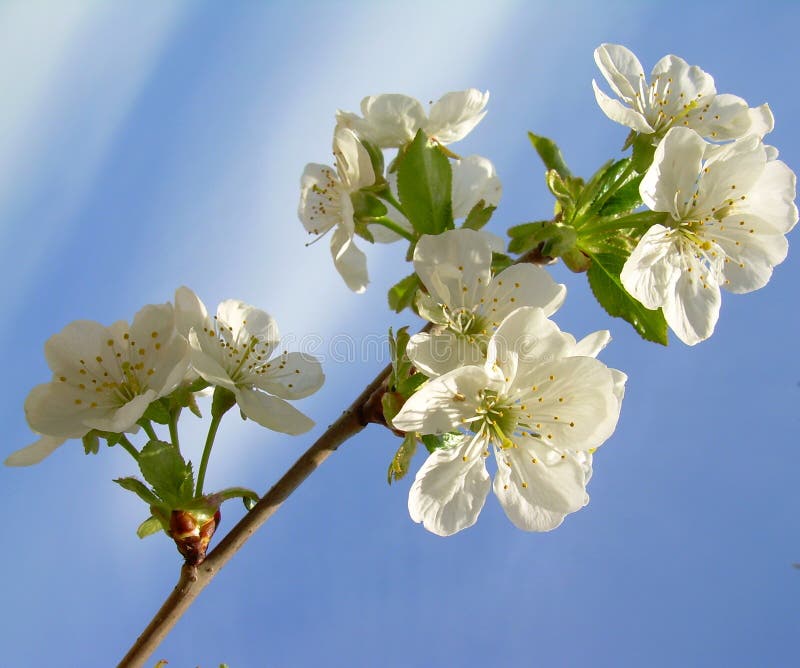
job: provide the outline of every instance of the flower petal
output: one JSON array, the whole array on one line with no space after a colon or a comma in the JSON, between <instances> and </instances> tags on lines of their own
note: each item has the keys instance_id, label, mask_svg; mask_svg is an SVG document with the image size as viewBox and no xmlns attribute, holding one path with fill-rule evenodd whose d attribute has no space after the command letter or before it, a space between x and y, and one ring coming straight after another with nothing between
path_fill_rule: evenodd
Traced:
<instances>
[{"instance_id":1,"label":"flower petal","mask_svg":"<svg viewBox=\"0 0 800 668\"><path fill-rule=\"evenodd\" d=\"M672 290L680 270L673 260L678 253L673 231L661 225L653 225L640 240L623 267L620 276L622 284L629 293L647 308L656 309L663 305L668 292Z\"/></svg>"},{"instance_id":2,"label":"flower petal","mask_svg":"<svg viewBox=\"0 0 800 668\"><path fill-rule=\"evenodd\" d=\"M653 211L669 212L676 221L682 219L683 214L691 205L697 177L701 170L702 162L707 144L697 133L686 128L672 128L657 147L652 164L640 183L640 194L645 205Z\"/></svg>"},{"instance_id":3,"label":"flower petal","mask_svg":"<svg viewBox=\"0 0 800 668\"><path fill-rule=\"evenodd\" d=\"M40 434L65 439L82 437L90 430L85 425L83 419L91 408L89 403L84 401L84 395L82 391L65 383L52 382L38 385L32 389L26 398L24 408L27 421L32 430Z\"/></svg>"},{"instance_id":4,"label":"flower petal","mask_svg":"<svg viewBox=\"0 0 800 668\"><path fill-rule=\"evenodd\" d=\"M537 307L542 308L546 316L552 315L563 303L566 296L566 286L555 282L544 268L527 263L509 266L493 278L486 292L484 310L492 322L499 322L506 318L511 312L521 307Z\"/></svg>"},{"instance_id":5,"label":"flower petal","mask_svg":"<svg viewBox=\"0 0 800 668\"><path fill-rule=\"evenodd\" d=\"M349 192L372 186L375 182L375 176L374 171L369 153L358 138L353 130L342 127L337 127L334 134L333 150L336 160L339 178Z\"/></svg>"},{"instance_id":6,"label":"flower petal","mask_svg":"<svg viewBox=\"0 0 800 668\"><path fill-rule=\"evenodd\" d=\"M644 134L652 134L654 129L641 113L624 105L620 101L610 97L599 88L594 80L592 81L596 100L601 109L609 119L632 129L637 132Z\"/></svg>"},{"instance_id":7,"label":"flower petal","mask_svg":"<svg viewBox=\"0 0 800 668\"><path fill-rule=\"evenodd\" d=\"M331 239L331 251L336 269L344 280L348 288L357 293L363 293L369 281L367 273L366 255L354 245L352 233L347 230L344 226L340 224L335 231Z\"/></svg>"},{"instance_id":8,"label":"flower petal","mask_svg":"<svg viewBox=\"0 0 800 668\"><path fill-rule=\"evenodd\" d=\"M323 234L339 223L341 215L339 182L334 168L329 166L315 163L307 164L301 177L301 193L298 208L298 216L305 229L311 234Z\"/></svg>"},{"instance_id":9,"label":"flower petal","mask_svg":"<svg viewBox=\"0 0 800 668\"><path fill-rule=\"evenodd\" d=\"M582 465L573 455L567 454L553 464L546 464L534 449L523 445L519 447L495 452L498 464L498 471L494 480L493 489L507 516L518 528L528 531L548 531L558 526L563 520L564 515L576 511L588 503L588 497L585 490L586 478Z\"/></svg>"},{"instance_id":10,"label":"flower petal","mask_svg":"<svg viewBox=\"0 0 800 668\"><path fill-rule=\"evenodd\" d=\"M437 334L420 333L412 335L406 348L406 352L413 365L430 378L437 377L462 366L473 365L483 365L485 361L485 356L478 343L465 337L456 335L447 329Z\"/></svg>"},{"instance_id":11,"label":"flower petal","mask_svg":"<svg viewBox=\"0 0 800 668\"><path fill-rule=\"evenodd\" d=\"M310 430L314 425L313 421L288 403L282 399L268 395L262 392L246 388L239 388L235 391L237 402L243 413L249 418L261 425L271 430L292 435L302 434Z\"/></svg>"},{"instance_id":12,"label":"flower petal","mask_svg":"<svg viewBox=\"0 0 800 668\"><path fill-rule=\"evenodd\" d=\"M427 134L443 145L462 140L482 119L485 115L485 108L489 99L489 92L481 93L478 89L471 88L463 91L451 92L444 95L431 107L428 120L424 127Z\"/></svg>"},{"instance_id":13,"label":"flower petal","mask_svg":"<svg viewBox=\"0 0 800 668\"><path fill-rule=\"evenodd\" d=\"M396 94L384 94L376 96L370 96L363 99L360 105L364 119L349 119L350 125L360 136L381 148L398 147L412 140L418 129L422 127L426 120L425 112L419 101L406 95Z\"/></svg>"},{"instance_id":14,"label":"flower petal","mask_svg":"<svg viewBox=\"0 0 800 668\"><path fill-rule=\"evenodd\" d=\"M269 363L256 367L247 378L254 386L271 394L286 399L300 399L315 393L323 384L325 379L319 360L309 355L297 352L283 353L279 358L272 359Z\"/></svg>"},{"instance_id":15,"label":"flower petal","mask_svg":"<svg viewBox=\"0 0 800 668\"><path fill-rule=\"evenodd\" d=\"M714 240L727 255L723 269L725 280L724 287L735 293L745 293L761 288L769 281L774 267L785 259L788 251L788 242L785 236L773 227L756 216L740 215L724 219L721 223L705 231L714 235Z\"/></svg>"},{"instance_id":16,"label":"flower petal","mask_svg":"<svg viewBox=\"0 0 800 668\"><path fill-rule=\"evenodd\" d=\"M193 290L185 286L176 289L174 300L176 330L184 337L188 337L188 333L193 327L202 331L202 328L208 326L210 323L206 307Z\"/></svg>"},{"instance_id":17,"label":"flower petal","mask_svg":"<svg viewBox=\"0 0 800 668\"><path fill-rule=\"evenodd\" d=\"M793 171L784 163L778 160L771 160L766 164L757 181L752 185L745 204L741 207L742 211L753 214L772 225L776 231L786 235L798 221L798 210L795 204L796 188L796 177Z\"/></svg>"},{"instance_id":18,"label":"flower petal","mask_svg":"<svg viewBox=\"0 0 800 668\"><path fill-rule=\"evenodd\" d=\"M478 155L472 155L460 160L454 161L452 165L452 199L453 215L455 219L465 218L476 204L482 200L485 206L498 206L502 193L502 185L496 174L493 164L487 159Z\"/></svg>"},{"instance_id":19,"label":"flower petal","mask_svg":"<svg viewBox=\"0 0 800 668\"><path fill-rule=\"evenodd\" d=\"M14 452L6 458L4 464L7 466L28 466L38 463L47 457L65 442L67 439L48 436L42 436L39 440L28 446Z\"/></svg>"},{"instance_id":20,"label":"flower petal","mask_svg":"<svg viewBox=\"0 0 800 668\"><path fill-rule=\"evenodd\" d=\"M422 282L433 297L450 308L471 308L478 303L490 281L492 252L485 235L477 231L465 229L447 231L438 235L423 235L417 244L414 253L414 267Z\"/></svg>"},{"instance_id":21,"label":"flower petal","mask_svg":"<svg viewBox=\"0 0 800 668\"><path fill-rule=\"evenodd\" d=\"M84 424L94 429L116 433L120 433L131 430L147 409L151 402L155 400L158 396L154 390L147 390L122 406L112 411L107 410L102 412L96 411L87 412L84 418Z\"/></svg>"},{"instance_id":22,"label":"flower petal","mask_svg":"<svg viewBox=\"0 0 800 668\"><path fill-rule=\"evenodd\" d=\"M480 401L478 393L487 387L488 379L483 368L475 366L467 366L452 371L427 383L408 399L398 414L392 421L395 428L405 432L416 432L424 434L438 434L452 431L461 425L463 420L473 417Z\"/></svg>"},{"instance_id":23,"label":"flower petal","mask_svg":"<svg viewBox=\"0 0 800 668\"><path fill-rule=\"evenodd\" d=\"M666 293L662 308L666 321L680 339L688 345L693 345L708 338L712 334L719 316L721 297L718 284L712 276L707 276L705 267L690 252L683 255L692 271L682 271L673 289Z\"/></svg>"},{"instance_id":24,"label":"flower petal","mask_svg":"<svg viewBox=\"0 0 800 668\"><path fill-rule=\"evenodd\" d=\"M476 435L460 446L436 450L428 458L416 476L409 493L408 506L412 520L422 523L427 530L441 536L451 535L474 524L485 502L490 486L490 478L486 470L481 452L484 445Z\"/></svg>"},{"instance_id":25,"label":"flower petal","mask_svg":"<svg viewBox=\"0 0 800 668\"><path fill-rule=\"evenodd\" d=\"M644 79L644 71L638 58L628 49L621 45L603 43L594 51L594 60L603 75L615 93L629 102L633 101L641 87L641 83Z\"/></svg>"}]
</instances>

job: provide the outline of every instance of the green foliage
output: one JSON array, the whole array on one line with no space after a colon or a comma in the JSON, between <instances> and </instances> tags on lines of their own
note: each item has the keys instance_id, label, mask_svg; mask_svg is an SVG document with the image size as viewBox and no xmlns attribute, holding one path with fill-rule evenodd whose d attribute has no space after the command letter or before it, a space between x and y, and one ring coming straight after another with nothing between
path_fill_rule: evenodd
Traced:
<instances>
[{"instance_id":1,"label":"green foliage","mask_svg":"<svg viewBox=\"0 0 800 668\"><path fill-rule=\"evenodd\" d=\"M157 496L172 508L180 508L189 500L193 498L194 480L191 463L186 463L177 449L170 444L162 441L151 440L145 445L140 454L139 461L139 466L144 478L152 487Z\"/></svg>"},{"instance_id":2,"label":"green foliage","mask_svg":"<svg viewBox=\"0 0 800 668\"><path fill-rule=\"evenodd\" d=\"M421 234L438 234L454 227L453 221L451 197L452 183L452 170L449 160L438 144L431 144L424 132L420 130L403 155L399 156L398 175L398 192L404 213L416 231Z\"/></svg>"},{"instance_id":3,"label":"green foliage","mask_svg":"<svg viewBox=\"0 0 800 668\"><path fill-rule=\"evenodd\" d=\"M138 496L149 505L154 506L161 506L162 502L146 485L136 478L132 477L119 478L114 480L115 483L119 484L122 488L132 492Z\"/></svg>"},{"instance_id":4,"label":"green foliage","mask_svg":"<svg viewBox=\"0 0 800 668\"><path fill-rule=\"evenodd\" d=\"M486 205L483 199L476 203L470 211L461 227L476 230L482 229L490 220L496 208L496 206Z\"/></svg>"},{"instance_id":5,"label":"green foliage","mask_svg":"<svg viewBox=\"0 0 800 668\"><path fill-rule=\"evenodd\" d=\"M94 430L91 430L83 436L82 441L84 448L85 454L98 454L100 445L98 432Z\"/></svg>"},{"instance_id":6,"label":"green foliage","mask_svg":"<svg viewBox=\"0 0 800 668\"><path fill-rule=\"evenodd\" d=\"M169 400L165 398L161 398L154 401L148 406L141 419L142 420L155 422L164 425L169 424L170 418L170 409Z\"/></svg>"},{"instance_id":7,"label":"green foliage","mask_svg":"<svg viewBox=\"0 0 800 668\"><path fill-rule=\"evenodd\" d=\"M137 534L139 538L144 538L159 532L163 529L161 521L156 516L151 516L141 523L137 529Z\"/></svg>"},{"instance_id":8,"label":"green foliage","mask_svg":"<svg viewBox=\"0 0 800 668\"><path fill-rule=\"evenodd\" d=\"M639 193L639 186L643 177L641 173L626 182L605 201L598 212L599 216L605 216L625 213L634 210L643 204Z\"/></svg>"},{"instance_id":9,"label":"green foliage","mask_svg":"<svg viewBox=\"0 0 800 668\"><path fill-rule=\"evenodd\" d=\"M447 433L437 435L424 435L420 438L430 453L433 453L435 450L443 448L449 448L460 444L463 438L463 435L457 432Z\"/></svg>"},{"instance_id":10,"label":"green foliage","mask_svg":"<svg viewBox=\"0 0 800 668\"><path fill-rule=\"evenodd\" d=\"M627 257L626 251L608 245L603 252L591 253L591 265L588 271L588 278L591 289L599 303L611 316L620 317L630 323L642 338L664 345L668 344L667 333L667 325L661 309L651 310L646 308L626 291L620 280L620 274Z\"/></svg>"},{"instance_id":11,"label":"green foliage","mask_svg":"<svg viewBox=\"0 0 800 668\"><path fill-rule=\"evenodd\" d=\"M413 273L399 281L388 290L388 301L390 309L398 313L405 309L413 306L416 293L421 284L416 273Z\"/></svg>"},{"instance_id":12,"label":"green foliage","mask_svg":"<svg viewBox=\"0 0 800 668\"><path fill-rule=\"evenodd\" d=\"M408 433L405 437L390 463L387 474L387 480L390 485L394 481L399 481L407 474L411 460L416 452L417 444L416 434Z\"/></svg>"},{"instance_id":13,"label":"green foliage","mask_svg":"<svg viewBox=\"0 0 800 668\"><path fill-rule=\"evenodd\" d=\"M528 132L528 136L532 144L545 166L547 170L555 170L562 179L567 179L571 177L571 173L566 164L559 148L555 142L545 137Z\"/></svg>"}]
</instances>

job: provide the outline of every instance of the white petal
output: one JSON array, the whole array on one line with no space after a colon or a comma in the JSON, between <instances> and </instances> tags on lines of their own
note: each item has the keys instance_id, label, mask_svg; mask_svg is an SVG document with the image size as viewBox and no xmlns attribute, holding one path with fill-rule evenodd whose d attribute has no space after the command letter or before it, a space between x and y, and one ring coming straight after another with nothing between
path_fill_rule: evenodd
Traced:
<instances>
[{"instance_id":1,"label":"white petal","mask_svg":"<svg viewBox=\"0 0 800 668\"><path fill-rule=\"evenodd\" d=\"M624 105L620 101L610 97L599 88L593 79L593 86L597 103L608 118L623 125L643 134L652 134L654 129L641 113Z\"/></svg>"},{"instance_id":2,"label":"white petal","mask_svg":"<svg viewBox=\"0 0 800 668\"><path fill-rule=\"evenodd\" d=\"M406 352L413 365L430 378L441 376L461 366L474 365L483 365L485 361L485 356L477 342L456 335L449 330L445 330L438 334L419 333L412 336L407 347Z\"/></svg>"},{"instance_id":3,"label":"white petal","mask_svg":"<svg viewBox=\"0 0 800 668\"><path fill-rule=\"evenodd\" d=\"M750 133L752 123L750 111L745 100L729 93L715 96L703 106L699 106L689 112L685 117L689 127L695 130L702 136L714 141L725 141L742 137Z\"/></svg>"},{"instance_id":4,"label":"white petal","mask_svg":"<svg viewBox=\"0 0 800 668\"><path fill-rule=\"evenodd\" d=\"M476 89L472 88L463 91L451 92L444 95L431 107L428 121L425 126L426 134L443 144L449 144L463 139L480 121L486 113L484 109L489 99L489 92L482 93Z\"/></svg>"},{"instance_id":5,"label":"white petal","mask_svg":"<svg viewBox=\"0 0 800 668\"><path fill-rule=\"evenodd\" d=\"M748 130L748 134L754 134L760 138L762 138L774 129L774 118L769 105L765 103L757 107L749 109L749 113L751 124Z\"/></svg>"},{"instance_id":6,"label":"white petal","mask_svg":"<svg viewBox=\"0 0 800 668\"><path fill-rule=\"evenodd\" d=\"M651 73L651 83L658 79L657 88L666 98L666 91L670 91L668 104L663 106L664 112L668 114L682 110L684 104L695 101L700 102L716 93L713 77L697 66L691 66L681 58L670 54L659 60L654 67ZM679 93L683 93L682 98Z\"/></svg>"},{"instance_id":7,"label":"white petal","mask_svg":"<svg viewBox=\"0 0 800 668\"><path fill-rule=\"evenodd\" d=\"M89 430L85 425L83 419L90 409L88 402L84 401L84 395L79 389L65 383L53 382L35 386L26 398L24 407L26 418L32 430L38 433L59 438L82 438Z\"/></svg>"},{"instance_id":8,"label":"white petal","mask_svg":"<svg viewBox=\"0 0 800 668\"><path fill-rule=\"evenodd\" d=\"M452 431L460 426L463 420L473 417L480 402L479 392L487 387L488 379L482 367L469 366L457 369L427 383L408 399L399 413L392 421L395 428L405 432L418 432L424 434L438 434Z\"/></svg>"},{"instance_id":9,"label":"white petal","mask_svg":"<svg viewBox=\"0 0 800 668\"><path fill-rule=\"evenodd\" d=\"M578 356L595 357L607 346L611 339L609 330L600 330L588 335L576 343L575 347L569 354L572 356Z\"/></svg>"},{"instance_id":10,"label":"white petal","mask_svg":"<svg viewBox=\"0 0 800 668\"><path fill-rule=\"evenodd\" d=\"M715 153L713 158L706 161L698 186L697 217L714 213L713 210L734 204L740 206L742 196L749 192L760 177L766 166L766 152L763 146L755 136L751 136L727 146L722 150Z\"/></svg>"},{"instance_id":11,"label":"white petal","mask_svg":"<svg viewBox=\"0 0 800 668\"><path fill-rule=\"evenodd\" d=\"M594 51L594 60L603 75L616 94L630 102L635 98L636 94L641 88L641 83L644 79L644 71L637 57L626 47L619 45L604 43Z\"/></svg>"},{"instance_id":12,"label":"white petal","mask_svg":"<svg viewBox=\"0 0 800 668\"><path fill-rule=\"evenodd\" d=\"M686 253L684 257L692 268L691 272L683 271L676 282L673 290L667 292L662 308L666 321L680 339L688 345L693 345L708 338L712 334L718 318L721 301L719 286L712 276L706 276L706 270L692 254Z\"/></svg>"},{"instance_id":13,"label":"white petal","mask_svg":"<svg viewBox=\"0 0 800 668\"><path fill-rule=\"evenodd\" d=\"M796 194L796 177L793 171L784 163L778 160L773 160L766 163L758 179L752 186L745 202L741 207L743 211L754 214L774 227L776 231L784 234L790 231L798 221L798 209L794 202Z\"/></svg>"},{"instance_id":14,"label":"white petal","mask_svg":"<svg viewBox=\"0 0 800 668\"><path fill-rule=\"evenodd\" d=\"M371 186L375 183L375 176L374 171L369 153L352 130L345 128L336 128L334 135L333 151L337 162L337 169L340 181L344 184L348 191L352 191Z\"/></svg>"},{"instance_id":15,"label":"white petal","mask_svg":"<svg viewBox=\"0 0 800 668\"><path fill-rule=\"evenodd\" d=\"M451 308L465 307L470 308L477 304L491 278L491 268L492 252L485 236L479 232L467 229L449 230L439 235L423 235L416 246L414 254L414 267L422 282L434 298Z\"/></svg>"},{"instance_id":16,"label":"white petal","mask_svg":"<svg viewBox=\"0 0 800 668\"><path fill-rule=\"evenodd\" d=\"M320 362L315 358L299 352L293 352L284 354L257 368L245 378L256 387L276 396L286 399L299 399L309 396L318 390L324 384L324 376Z\"/></svg>"},{"instance_id":17,"label":"white petal","mask_svg":"<svg viewBox=\"0 0 800 668\"><path fill-rule=\"evenodd\" d=\"M66 441L66 439L47 436L42 436L39 440L28 446L14 452L6 458L4 464L7 466L28 466L38 463L47 457Z\"/></svg>"},{"instance_id":18,"label":"white petal","mask_svg":"<svg viewBox=\"0 0 800 668\"><path fill-rule=\"evenodd\" d=\"M368 279L365 254L354 245L352 234L341 224L335 231L331 239L331 251L335 266L347 285L353 292L362 293L366 290Z\"/></svg>"},{"instance_id":19,"label":"white petal","mask_svg":"<svg viewBox=\"0 0 800 668\"><path fill-rule=\"evenodd\" d=\"M244 414L259 424L271 430L292 435L298 435L309 431L314 425L313 421L288 403L282 399L268 395L262 392L246 388L238 388L235 393L238 404Z\"/></svg>"},{"instance_id":20,"label":"white petal","mask_svg":"<svg viewBox=\"0 0 800 668\"><path fill-rule=\"evenodd\" d=\"M210 384L222 386L232 391L236 388L227 369L223 366L224 356L222 349L215 336L213 338L204 333L198 334L195 330L191 330L188 339L191 347L190 356L190 362L193 369Z\"/></svg>"},{"instance_id":21,"label":"white petal","mask_svg":"<svg viewBox=\"0 0 800 668\"><path fill-rule=\"evenodd\" d=\"M338 224L341 218L340 187L339 181L334 168L327 165L308 163L305 168L301 180L301 193L298 208L298 216L304 227L310 234L322 234Z\"/></svg>"},{"instance_id":22,"label":"white petal","mask_svg":"<svg viewBox=\"0 0 800 668\"><path fill-rule=\"evenodd\" d=\"M555 463L549 465L537 456L537 452L521 444L520 447L501 451L495 450L498 466L493 488L507 516L518 528L528 531L548 531L559 525L564 515L578 510L589 502L585 490L586 477L581 464L573 455L567 454Z\"/></svg>"},{"instance_id":23,"label":"white petal","mask_svg":"<svg viewBox=\"0 0 800 668\"><path fill-rule=\"evenodd\" d=\"M622 284L629 293L647 308L652 309L658 308L663 304L668 292L672 290L680 271L676 264L675 258L678 253L673 231L660 225L653 225L644 235L624 265L620 276Z\"/></svg>"},{"instance_id":24,"label":"white petal","mask_svg":"<svg viewBox=\"0 0 800 668\"><path fill-rule=\"evenodd\" d=\"M186 286L182 286L176 290L174 299L176 328L182 336L188 337L189 329L196 328L202 331L202 327L210 325L206 307L196 294L196 293Z\"/></svg>"},{"instance_id":25,"label":"white petal","mask_svg":"<svg viewBox=\"0 0 800 668\"><path fill-rule=\"evenodd\" d=\"M361 107L364 118L363 122L357 122L352 125L358 134L381 148L397 147L412 140L418 130L422 127L426 120L424 109L416 99L401 94L385 94L367 97L362 100Z\"/></svg>"},{"instance_id":26,"label":"white petal","mask_svg":"<svg viewBox=\"0 0 800 668\"><path fill-rule=\"evenodd\" d=\"M437 450L430 455L418 473L409 493L408 507L412 520L423 523L426 529L440 536L451 535L474 524L483 506L490 487L490 481L481 453L484 446L475 436L471 441L466 441L463 446Z\"/></svg>"},{"instance_id":27,"label":"white petal","mask_svg":"<svg viewBox=\"0 0 800 668\"><path fill-rule=\"evenodd\" d=\"M592 357L569 357L540 365L536 375L528 376L526 392L519 395L521 417L544 440L560 450L588 450L599 447L614 431L619 417L620 401L617 390L624 387L624 373L617 377L602 363Z\"/></svg>"},{"instance_id":28,"label":"white petal","mask_svg":"<svg viewBox=\"0 0 800 668\"><path fill-rule=\"evenodd\" d=\"M653 162L640 183L640 194L645 205L653 211L669 212L675 220L680 220L687 205L691 203L696 181L701 169L702 161L707 144L695 131L684 128L672 128L666 135L656 149Z\"/></svg>"},{"instance_id":29,"label":"white petal","mask_svg":"<svg viewBox=\"0 0 800 668\"><path fill-rule=\"evenodd\" d=\"M115 433L120 433L131 430L142 416L151 402L157 398L157 393L152 390L148 390L122 406L111 412L97 413L93 411L86 414L84 418L84 424L93 429Z\"/></svg>"},{"instance_id":30,"label":"white petal","mask_svg":"<svg viewBox=\"0 0 800 668\"><path fill-rule=\"evenodd\" d=\"M724 251L727 257L723 268L725 279L724 287L735 293L745 293L761 288L768 282L772 272L772 268L784 260L788 251L788 243L785 236L757 217L748 215L741 215L724 219L722 223L706 230L706 234L713 234L714 240Z\"/></svg>"},{"instance_id":31,"label":"white petal","mask_svg":"<svg viewBox=\"0 0 800 668\"><path fill-rule=\"evenodd\" d=\"M552 315L563 303L566 296L566 286L555 283L545 268L528 263L523 263L508 267L493 278L485 296L485 302L483 310L492 322L499 322L517 308L527 306L542 308L546 316Z\"/></svg>"},{"instance_id":32,"label":"white petal","mask_svg":"<svg viewBox=\"0 0 800 668\"><path fill-rule=\"evenodd\" d=\"M452 199L453 215L455 219L465 218L476 204L483 199L484 206L498 206L502 193L502 185L496 174L493 164L486 158L476 155L471 155L461 160L453 161L452 166Z\"/></svg>"}]
</instances>

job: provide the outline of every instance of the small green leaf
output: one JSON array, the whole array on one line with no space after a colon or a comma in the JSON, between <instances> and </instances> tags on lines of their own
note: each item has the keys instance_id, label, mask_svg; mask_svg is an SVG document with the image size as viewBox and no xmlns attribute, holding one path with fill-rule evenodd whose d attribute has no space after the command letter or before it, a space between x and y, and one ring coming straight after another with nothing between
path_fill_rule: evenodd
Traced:
<instances>
[{"instance_id":1,"label":"small green leaf","mask_svg":"<svg viewBox=\"0 0 800 668\"><path fill-rule=\"evenodd\" d=\"M169 424L170 418L169 401L166 399L157 399L150 404L144 413L142 417L143 420L147 420L164 425Z\"/></svg>"},{"instance_id":2,"label":"small green leaf","mask_svg":"<svg viewBox=\"0 0 800 668\"><path fill-rule=\"evenodd\" d=\"M656 147L652 142L652 135L644 135L640 134L635 137L631 143L633 147L631 160L636 171L643 174L649 169L653 161Z\"/></svg>"},{"instance_id":3,"label":"small green leaf","mask_svg":"<svg viewBox=\"0 0 800 668\"><path fill-rule=\"evenodd\" d=\"M416 392L428 379L426 375L420 372L418 372L409 376L398 384L397 389L398 393L407 398Z\"/></svg>"},{"instance_id":4,"label":"small green leaf","mask_svg":"<svg viewBox=\"0 0 800 668\"><path fill-rule=\"evenodd\" d=\"M507 254L494 252L493 251L492 256L491 271L494 276L515 263Z\"/></svg>"},{"instance_id":5,"label":"small green leaf","mask_svg":"<svg viewBox=\"0 0 800 668\"><path fill-rule=\"evenodd\" d=\"M496 206L486 205L484 200L482 199L473 206L461 227L476 230L480 230L488 223L496 209Z\"/></svg>"},{"instance_id":6,"label":"small green leaf","mask_svg":"<svg viewBox=\"0 0 800 668\"><path fill-rule=\"evenodd\" d=\"M374 218L378 218L386 215L388 210L384 203L373 194L365 191L352 192L350 196L353 207L355 219L360 220Z\"/></svg>"},{"instance_id":7,"label":"small green leaf","mask_svg":"<svg viewBox=\"0 0 800 668\"><path fill-rule=\"evenodd\" d=\"M150 484L157 495L168 505L174 508L180 508L187 501L193 498L194 481L191 465L186 463L177 449L170 444L162 441L149 441L141 451L139 461L140 469L146 481Z\"/></svg>"},{"instance_id":8,"label":"small green leaf","mask_svg":"<svg viewBox=\"0 0 800 668\"><path fill-rule=\"evenodd\" d=\"M125 489L132 492L138 496L150 506L161 505L162 501L142 482L136 478L132 477L125 477L112 480Z\"/></svg>"},{"instance_id":9,"label":"small green leaf","mask_svg":"<svg viewBox=\"0 0 800 668\"><path fill-rule=\"evenodd\" d=\"M607 252L590 254L592 262L587 274L591 289L599 303L611 316L623 318L630 323L642 338L664 345L668 344L667 325L661 310L651 310L646 308L625 290L620 279L620 274L627 255L621 250L611 252L613 247L607 246Z\"/></svg>"},{"instance_id":10,"label":"small green leaf","mask_svg":"<svg viewBox=\"0 0 800 668\"><path fill-rule=\"evenodd\" d=\"M571 173L564 160L560 150L555 142L545 137L528 132L529 139L545 166L549 170L555 170L564 179L571 177Z\"/></svg>"},{"instance_id":11,"label":"small green leaf","mask_svg":"<svg viewBox=\"0 0 800 668\"><path fill-rule=\"evenodd\" d=\"M430 144L424 132L419 130L413 142L409 145L398 166L398 192L404 213L416 231L422 234L438 234L454 227L453 221L451 195L452 183L452 170L449 160L437 144Z\"/></svg>"},{"instance_id":12,"label":"small green leaf","mask_svg":"<svg viewBox=\"0 0 800 668\"><path fill-rule=\"evenodd\" d=\"M137 529L137 534L140 539L142 539L163 530L163 527L159 519L153 516L151 516L141 523Z\"/></svg>"},{"instance_id":13,"label":"small green leaf","mask_svg":"<svg viewBox=\"0 0 800 668\"><path fill-rule=\"evenodd\" d=\"M644 174L640 174L627 182L616 191L602 206L598 212L600 216L607 216L620 214L630 212L642 205L642 201L639 192L639 186Z\"/></svg>"},{"instance_id":14,"label":"small green leaf","mask_svg":"<svg viewBox=\"0 0 800 668\"><path fill-rule=\"evenodd\" d=\"M384 419L386 420L387 424L391 425L394 418L399 412L405 402L404 398L396 392L385 392L381 398L381 402Z\"/></svg>"},{"instance_id":15,"label":"small green leaf","mask_svg":"<svg viewBox=\"0 0 800 668\"><path fill-rule=\"evenodd\" d=\"M388 296L389 307L394 311L398 313L405 309L413 305L416 292L420 285L419 279L416 272L402 279L389 289Z\"/></svg>"},{"instance_id":16,"label":"small green leaf","mask_svg":"<svg viewBox=\"0 0 800 668\"><path fill-rule=\"evenodd\" d=\"M421 440L431 454L437 449L453 447L462 443L464 436L457 432L452 433L446 433L438 435L422 435Z\"/></svg>"},{"instance_id":17,"label":"small green leaf","mask_svg":"<svg viewBox=\"0 0 800 668\"><path fill-rule=\"evenodd\" d=\"M417 440L415 434L409 432L405 437L393 458L388 469L387 480L390 485L395 481L399 481L407 474L411 460L416 451L417 445Z\"/></svg>"},{"instance_id":18,"label":"small green leaf","mask_svg":"<svg viewBox=\"0 0 800 668\"><path fill-rule=\"evenodd\" d=\"M94 430L91 430L83 436L82 440L84 448L85 454L98 454L100 446L98 432Z\"/></svg>"},{"instance_id":19,"label":"small green leaf","mask_svg":"<svg viewBox=\"0 0 800 668\"><path fill-rule=\"evenodd\" d=\"M550 221L539 221L533 222L525 223L509 228L507 232L511 239L508 246L508 251L517 254L523 254L537 247L545 237L546 233L544 229L547 225L553 224Z\"/></svg>"}]
</instances>

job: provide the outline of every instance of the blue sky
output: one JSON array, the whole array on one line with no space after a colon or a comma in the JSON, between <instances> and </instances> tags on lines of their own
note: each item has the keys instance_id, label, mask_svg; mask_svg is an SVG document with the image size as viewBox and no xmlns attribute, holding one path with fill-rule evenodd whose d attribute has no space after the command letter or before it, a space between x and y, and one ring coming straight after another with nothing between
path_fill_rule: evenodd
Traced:
<instances>
[{"instance_id":1,"label":"blue sky","mask_svg":"<svg viewBox=\"0 0 800 668\"><path fill-rule=\"evenodd\" d=\"M573 171L586 175L619 152L626 131L605 118L593 101L593 49L604 41L626 44L648 69L665 53L675 53L713 74L719 90L772 106L777 128L768 138L791 168L800 166L800 101L794 79L800 6L794 3L572 2L344 2L26 2L0 1L0 293L7 323L0 332L6 382L1 405L5 455L31 441L21 408L29 388L50 378L41 350L45 340L73 319L128 320L144 304L170 300L176 287L189 284L210 305L235 296L273 313L286 336L357 342L383 335L389 325L419 324L411 315L391 316L384 305L386 288L407 272L399 246L368 248L372 284L364 296L350 294L334 271L325 242L310 247L295 214L303 164L328 161L336 108L356 110L363 95L400 91L427 100L470 86L491 90L489 114L457 151L485 155L495 163L505 191L492 230L547 216L551 209L540 166L525 137L529 129L558 140ZM793 248L795 233L790 234L790 255L764 290L746 296L726 294L713 339L690 349L675 340L667 350L645 342L594 303L583 277L553 269L570 291L556 322L578 336L607 327L615 339L601 358L630 376L619 429L596 456L589 505L548 535L516 531L492 498L474 527L447 540L431 535L407 517L408 479L388 488L384 473L399 441L378 426L366 429L319 469L206 590L155 655L175 666L349 666L516 665L787 666L796 664L800 587L796 456L800 390L798 286L800 265ZM74 441L34 468L0 470L0 501L4 510L2 664L113 666L151 617L176 580L180 555L163 535L140 541L133 532L147 510L110 480L136 472L129 458L115 447L88 458ZM372 355L345 364L323 347L327 384L301 406L319 425L306 437L286 438L228 416L223 423L206 485L212 489L239 483L265 491L385 362ZM186 421L184 442L202 439L202 423ZM224 506L222 531L231 527L243 511Z\"/></svg>"}]
</instances>

